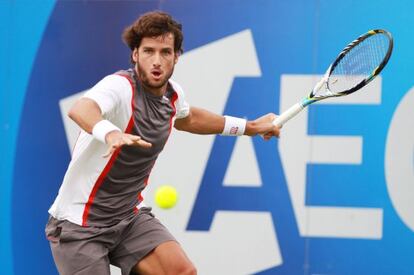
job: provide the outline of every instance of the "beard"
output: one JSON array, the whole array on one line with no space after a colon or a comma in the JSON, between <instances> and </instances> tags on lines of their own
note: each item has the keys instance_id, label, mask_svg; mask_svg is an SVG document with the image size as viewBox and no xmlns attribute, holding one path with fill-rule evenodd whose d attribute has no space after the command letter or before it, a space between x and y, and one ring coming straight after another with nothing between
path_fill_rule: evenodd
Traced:
<instances>
[{"instance_id":1,"label":"beard","mask_svg":"<svg viewBox=\"0 0 414 275\"><path fill-rule=\"evenodd\" d=\"M139 63L136 63L136 68L138 76L142 83L144 87L146 87L152 90L155 89L160 89L165 86L168 81L172 75L174 70L174 66L169 73L168 71L163 78L155 83L151 82L149 75L145 72L145 70L141 67Z\"/></svg>"}]
</instances>

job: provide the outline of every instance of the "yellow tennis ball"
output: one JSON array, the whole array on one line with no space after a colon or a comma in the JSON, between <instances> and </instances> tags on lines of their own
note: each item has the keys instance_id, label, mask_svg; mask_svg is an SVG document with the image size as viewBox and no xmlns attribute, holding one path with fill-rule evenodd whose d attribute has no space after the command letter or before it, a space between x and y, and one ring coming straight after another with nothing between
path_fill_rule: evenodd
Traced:
<instances>
[{"instance_id":1,"label":"yellow tennis ball","mask_svg":"<svg viewBox=\"0 0 414 275\"><path fill-rule=\"evenodd\" d=\"M164 185L159 187L156 191L155 196L155 201L156 203L160 208L167 209L174 207L177 201L178 197L177 190L173 187L168 185Z\"/></svg>"}]
</instances>

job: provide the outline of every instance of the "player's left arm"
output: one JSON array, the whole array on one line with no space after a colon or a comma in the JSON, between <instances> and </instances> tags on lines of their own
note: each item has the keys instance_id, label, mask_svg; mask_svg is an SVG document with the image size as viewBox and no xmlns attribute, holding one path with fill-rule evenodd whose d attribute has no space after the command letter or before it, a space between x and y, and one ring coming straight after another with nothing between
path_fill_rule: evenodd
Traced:
<instances>
[{"instance_id":1,"label":"player's left arm","mask_svg":"<svg viewBox=\"0 0 414 275\"><path fill-rule=\"evenodd\" d=\"M230 118L216 114L201 108L191 107L189 113L186 117L175 120L174 127L179 130L197 134L223 134L226 124L227 119L227 124L232 123ZM276 114L270 113L251 121L246 121L243 133L244 135L253 136L260 134L264 136L265 139L269 139L273 136L279 137L279 128L271 124L276 117ZM231 128L233 125L227 125ZM240 125L235 124L235 127Z\"/></svg>"}]
</instances>

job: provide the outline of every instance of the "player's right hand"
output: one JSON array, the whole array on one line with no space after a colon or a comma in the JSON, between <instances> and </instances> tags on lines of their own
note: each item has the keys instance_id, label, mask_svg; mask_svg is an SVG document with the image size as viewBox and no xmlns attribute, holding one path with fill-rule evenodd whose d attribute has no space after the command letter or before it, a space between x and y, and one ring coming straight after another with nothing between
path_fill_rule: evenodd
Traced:
<instances>
[{"instance_id":1,"label":"player's right hand","mask_svg":"<svg viewBox=\"0 0 414 275\"><path fill-rule=\"evenodd\" d=\"M104 155L102 156L105 158L109 156L119 148L124 145L134 146L138 146L146 148L151 148L152 144L142 140L140 136L132 135L133 134L122 133L119 131L112 131L107 134L105 138L108 145L108 149Z\"/></svg>"},{"instance_id":2,"label":"player's right hand","mask_svg":"<svg viewBox=\"0 0 414 275\"><path fill-rule=\"evenodd\" d=\"M265 140L268 140L273 137L279 137L280 135L280 127L274 126L273 122L277 117L277 115L272 113L268 113L268 114L262 116L253 121L248 121L246 125L246 129L245 134L249 136L261 135Z\"/></svg>"}]
</instances>

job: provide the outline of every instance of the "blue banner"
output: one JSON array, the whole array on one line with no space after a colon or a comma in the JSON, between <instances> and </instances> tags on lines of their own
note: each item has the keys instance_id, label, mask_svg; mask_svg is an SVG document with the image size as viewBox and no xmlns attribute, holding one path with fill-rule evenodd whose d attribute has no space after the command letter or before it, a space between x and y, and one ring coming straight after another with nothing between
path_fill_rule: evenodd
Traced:
<instances>
[{"instance_id":1,"label":"blue banner","mask_svg":"<svg viewBox=\"0 0 414 275\"><path fill-rule=\"evenodd\" d=\"M57 274L44 232L49 208L57 194L71 156L76 130L64 113L78 96L108 74L130 67L130 52L121 39L122 30L142 13L153 10L163 10L170 13L184 25L184 53L177 64L174 77L184 88L189 103L219 113L252 119L269 112L280 113L307 94L342 48L357 37L371 29L384 28L392 33L395 41L393 56L379 78L363 90L346 98L329 100L313 105L283 127L280 139L266 142L259 137L194 136L174 131L151 176L146 201L153 206L153 193L157 186L167 183L176 186L181 201L170 211L153 208L156 214L180 241L201 274L413 274L414 264L411 251L414 244L414 131L413 123L414 93L411 71L414 61L411 46L414 42L412 13L414 5L411 1L271 1L216 0L208 1L13 1L0 3L1 33L4 42L0 47L0 80L3 85L1 93L1 207L0 250L2 274Z\"/></svg>"}]
</instances>

